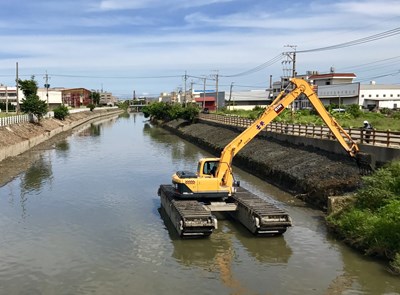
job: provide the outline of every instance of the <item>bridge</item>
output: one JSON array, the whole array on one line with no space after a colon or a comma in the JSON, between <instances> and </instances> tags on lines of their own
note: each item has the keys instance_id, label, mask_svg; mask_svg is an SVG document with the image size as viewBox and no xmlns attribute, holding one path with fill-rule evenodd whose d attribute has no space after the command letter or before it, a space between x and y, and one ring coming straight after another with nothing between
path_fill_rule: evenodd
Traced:
<instances>
[{"instance_id":1,"label":"bridge","mask_svg":"<svg viewBox=\"0 0 400 295\"><path fill-rule=\"evenodd\" d=\"M132 112L141 112L143 107L147 106L145 105L147 104L129 104L129 111Z\"/></svg>"}]
</instances>

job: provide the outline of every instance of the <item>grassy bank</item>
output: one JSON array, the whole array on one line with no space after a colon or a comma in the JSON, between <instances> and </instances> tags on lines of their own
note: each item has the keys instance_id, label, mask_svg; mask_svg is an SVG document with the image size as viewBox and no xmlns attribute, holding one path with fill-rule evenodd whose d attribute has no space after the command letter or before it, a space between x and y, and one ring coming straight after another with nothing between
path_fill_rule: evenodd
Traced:
<instances>
[{"instance_id":1,"label":"grassy bank","mask_svg":"<svg viewBox=\"0 0 400 295\"><path fill-rule=\"evenodd\" d=\"M364 186L356 192L354 201L338 212L327 217L328 224L331 229L348 243L355 247L364 251L369 255L375 255L388 258L391 262L391 268L395 273L400 273L400 161L394 161L376 172L372 175L364 178Z\"/></svg>"},{"instance_id":2,"label":"grassy bank","mask_svg":"<svg viewBox=\"0 0 400 295\"><path fill-rule=\"evenodd\" d=\"M380 130L400 131L400 111L385 110L381 110L381 112L364 112L351 105L346 107L344 112L340 112L334 111L335 107L328 107L327 110L337 120L341 126L355 128L363 126L363 121L365 120L369 121L375 129ZM323 125L324 123L318 114L311 110L300 110L292 112L288 110L286 110L278 116L274 121L279 122L299 124L308 124ZM235 110L231 111L227 110L223 110L220 114L231 114L253 119L256 119L265 109L257 107L255 109L247 111L245 110Z\"/></svg>"}]
</instances>

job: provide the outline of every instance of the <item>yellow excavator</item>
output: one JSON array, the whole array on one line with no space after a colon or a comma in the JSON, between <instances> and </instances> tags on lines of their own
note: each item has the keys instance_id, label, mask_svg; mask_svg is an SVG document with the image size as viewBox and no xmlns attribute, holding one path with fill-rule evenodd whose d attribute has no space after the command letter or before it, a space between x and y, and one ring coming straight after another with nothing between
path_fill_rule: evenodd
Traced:
<instances>
[{"instance_id":1,"label":"yellow excavator","mask_svg":"<svg viewBox=\"0 0 400 295\"><path fill-rule=\"evenodd\" d=\"M290 92L282 91L278 96L258 119L250 126L228 144L222 152L220 158L204 158L199 161L196 174L185 171L178 171L172 177L172 182L175 187L177 194L176 196L185 199L215 199L228 197L235 193L235 189L240 184L234 180L234 176L232 172L232 161L235 155L275 118L293 102L299 95L303 94L308 97L315 109L336 138L350 156L355 159L361 171L365 173L371 170L371 156L360 152L358 145L352 139L349 135L326 110L322 103L307 81L297 78L292 78L290 81L294 87Z\"/></svg>"},{"instance_id":2,"label":"yellow excavator","mask_svg":"<svg viewBox=\"0 0 400 295\"><path fill-rule=\"evenodd\" d=\"M178 171L172 177L172 185L160 185L158 193L161 198L161 203L181 237L192 237L209 236L217 226L217 219L213 213L220 212L227 213L236 219L255 235L276 235L283 234L292 223L290 216L283 210L241 187L239 181L235 181L232 169L232 161L235 155L244 147L262 130L300 95L306 95L327 126L349 155L355 159L362 171L371 171L371 156L361 153L358 146L345 131L327 111L308 82L302 79L294 78L291 81L292 90L283 90L272 103L257 120L228 144L222 152L220 158L206 158L199 161L196 173L185 171Z\"/></svg>"}]
</instances>

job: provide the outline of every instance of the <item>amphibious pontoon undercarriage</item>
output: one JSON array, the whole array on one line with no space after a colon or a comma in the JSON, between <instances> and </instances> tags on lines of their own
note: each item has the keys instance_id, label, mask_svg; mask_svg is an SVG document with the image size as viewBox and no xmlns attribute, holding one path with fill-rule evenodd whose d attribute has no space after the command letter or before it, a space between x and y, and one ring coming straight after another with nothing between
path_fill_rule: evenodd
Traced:
<instances>
[{"instance_id":1,"label":"amphibious pontoon undercarriage","mask_svg":"<svg viewBox=\"0 0 400 295\"><path fill-rule=\"evenodd\" d=\"M158 191L161 200L161 204L178 233L181 237L202 237L211 235L213 231L217 228L217 219L213 213L227 213L244 225L249 231L255 235L278 235L283 234L292 223L289 215L283 210L243 188L239 188L233 197L223 200L212 202L202 202L195 200L179 199L177 193L172 185L161 185Z\"/></svg>"}]
</instances>

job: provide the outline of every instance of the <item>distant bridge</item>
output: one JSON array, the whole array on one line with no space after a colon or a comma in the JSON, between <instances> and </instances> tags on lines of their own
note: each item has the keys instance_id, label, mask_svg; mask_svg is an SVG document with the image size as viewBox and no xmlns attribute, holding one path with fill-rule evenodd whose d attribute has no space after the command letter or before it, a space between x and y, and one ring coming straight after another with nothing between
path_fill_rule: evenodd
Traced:
<instances>
[{"instance_id":1,"label":"distant bridge","mask_svg":"<svg viewBox=\"0 0 400 295\"><path fill-rule=\"evenodd\" d=\"M147 104L130 104L129 107L129 111L132 112L141 112L143 107L147 106L145 105Z\"/></svg>"}]
</instances>

